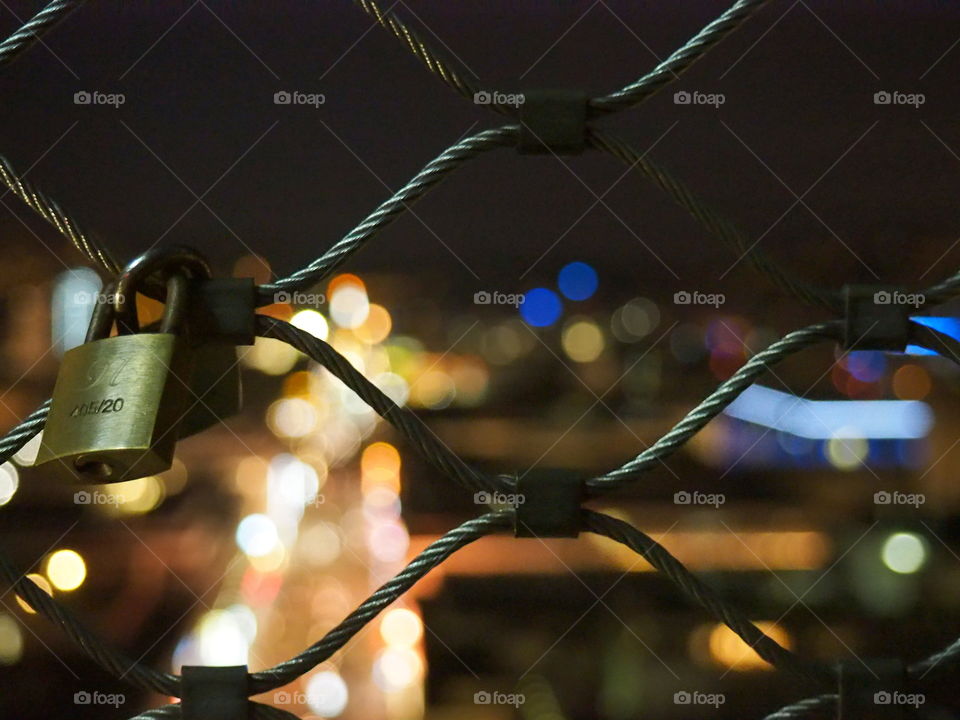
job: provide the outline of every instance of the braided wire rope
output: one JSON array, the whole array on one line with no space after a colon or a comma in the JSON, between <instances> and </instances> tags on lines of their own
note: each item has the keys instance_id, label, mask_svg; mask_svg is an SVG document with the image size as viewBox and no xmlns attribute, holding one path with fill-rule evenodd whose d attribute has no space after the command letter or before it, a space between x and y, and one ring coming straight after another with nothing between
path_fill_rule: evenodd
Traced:
<instances>
[{"instance_id":1,"label":"braided wire rope","mask_svg":"<svg viewBox=\"0 0 960 720\"><path fill-rule=\"evenodd\" d=\"M249 675L251 695L275 689L301 676L340 648L385 607L456 550L486 534L512 525L512 511L501 510L470 520L433 543L316 644L276 667ZM764 660L818 685L831 685L833 674L829 668L804 660L775 642L699 580L656 541L623 521L583 509L584 529L609 537L638 552L686 593L751 645ZM485 151L509 145L518 137L518 124L478 132L447 149L326 253L302 270L258 289L264 304L279 292L304 287L325 277L456 167ZM257 322L262 335L286 341L328 369L404 435L441 471L470 489L500 489L510 480L478 473L445 447L413 413L396 405L329 345L284 322L264 317ZM838 338L843 322L830 321L794 331L756 355L646 451L614 471L586 482L593 493L614 488L635 478L683 445L772 365L815 342ZM745 235L701 202L680 182L642 157L617 137L590 129L589 146L606 152L638 169L688 211L707 229L750 259L751 264L799 299L837 311L839 296L794 279L747 243ZM0 576L31 605L63 629L99 665L138 686L173 695L179 689L180 677L145 667L101 643L79 620L0 555ZM589 101L594 114L606 114L634 106L664 87L761 7L767 0L740 0L650 72L621 90ZM0 180L27 205L51 224L90 260L111 274L119 270L116 262L49 198L19 176L5 159L0 158ZM440 59L419 36L392 14L384 14L374 0L355 0L362 9L405 44L431 72L464 97L471 97L477 86ZM80 3L54 1L0 45L0 65L10 61ZM43 428L49 406L48 400L0 440L0 461L5 461ZM938 331L913 323L912 340L960 362L960 343ZM837 695L821 695L791 704L768 716L767 720L805 717L832 709ZM909 667L911 675L925 675L960 658L960 640ZM960 292L960 272L927 290L927 301L942 302ZM291 713L250 701L251 718L295 718ZM145 712L137 718L180 718L180 706L173 704ZM495 112L514 114L508 109L494 105Z\"/></svg>"},{"instance_id":2,"label":"braided wire rope","mask_svg":"<svg viewBox=\"0 0 960 720\"><path fill-rule=\"evenodd\" d=\"M0 155L0 181L32 210L50 224L88 259L111 276L118 274L121 268L106 249L89 237L76 220L62 210L58 203L17 173L8 160Z\"/></svg>"},{"instance_id":3,"label":"braided wire rope","mask_svg":"<svg viewBox=\"0 0 960 720\"><path fill-rule=\"evenodd\" d=\"M54 0L43 8L0 44L0 67L10 63L24 51L38 41L42 35L63 19L74 9L86 0Z\"/></svg>"}]
</instances>

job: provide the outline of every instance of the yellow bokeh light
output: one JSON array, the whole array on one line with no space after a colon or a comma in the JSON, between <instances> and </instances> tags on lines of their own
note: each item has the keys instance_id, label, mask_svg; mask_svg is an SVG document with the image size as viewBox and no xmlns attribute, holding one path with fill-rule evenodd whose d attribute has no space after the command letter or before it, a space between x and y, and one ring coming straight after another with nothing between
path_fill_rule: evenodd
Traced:
<instances>
[{"instance_id":1,"label":"yellow bokeh light","mask_svg":"<svg viewBox=\"0 0 960 720\"><path fill-rule=\"evenodd\" d=\"M419 616L414 612L405 608L394 608L384 614L380 627L380 633L385 643L392 646L407 647L412 647L419 641L423 633L423 625Z\"/></svg>"},{"instance_id":2,"label":"yellow bokeh light","mask_svg":"<svg viewBox=\"0 0 960 720\"><path fill-rule=\"evenodd\" d=\"M98 508L109 514L127 514L131 515L144 514L156 508L161 503L165 496L164 486L161 480L154 475L127 481L98 486L93 496L105 499L97 504Z\"/></svg>"},{"instance_id":3,"label":"yellow bokeh light","mask_svg":"<svg viewBox=\"0 0 960 720\"><path fill-rule=\"evenodd\" d=\"M834 467L841 470L853 470L861 466L866 459L869 452L869 444L864 438L839 436L829 439L826 449L827 458Z\"/></svg>"},{"instance_id":4,"label":"yellow bokeh light","mask_svg":"<svg viewBox=\"0 0 960 720\"><path fill-rule=\"evenodd\" d=\"M245 366L259 371L269 375L283 375L291 370L301 356L300 352L283 342L276 339L257 337L253 346L241 348L241 361Z\"/></svg>"},{"instance_id":5,"label":"yellow bokeh light","mask_svg":"<svg viewBox=\"0 0 960 720\"><path fill-rule=\"evenodd\" d=\"M373 345L381 342L387 338L392 327L392 319L386 308L378 304L370 304L366 320L354 330L355 335L363 342Z\"/></svg>"},{"instance_id":6,"label":"yellow bokeh light","mask_svg":"<svg viewBox=\"0 0 960 720\"><path fill-rule=\"evenodd\" d=\"M401 463L400 454L394 446L385 442L375 442L364 449L361 458L361 465L362 483L365 491L375 486L383 486L398 492Z\"/></svg>"},{"instance_id":7,"label":"yellow bokeh light","mask_svg":"<svg viewBox=\"0 0 960 720\"><path fill-rule=\"evenodd\" d=\"M19 661L23 654L23 636L18 621L12 616L4 613L0 613L0 664L5 665L13 665Z\"/></svg>"},{"instance_id":8,"label":"yellow bokeh light","mask_svg":"<svg viewBox=\"0 0 960 720\"><path fill-rule=\"evenodd\" d=\"M48 558L46 564L46 574L53 586L57 589L63 591L70 591L75 590L83 584L87 573L85 563L81 555L72 550L62 549L51 554Z\"/></svg>"},{"instance_id":9,"label":"yellow bokeh light","mask_svg":"<svg viewBox=\"0 0 960 720\"><path fill-rule=\"evenodd\" d=\"M42 575L35 573L31 573L25 576L31 580L43 591L52 597L53 595L53 589L47 578ZM17 602L22 609L29 614L35 614L36 612L24 599L17 595L16 598Z\"/></svg>"},{"instance_id":10,"label":"yellow bokeh light","mask_svg":"<svg viewBox=\"0 0 960 720\"><path fill-rule=\"evenodd\" d=\"M298 438L306 436L316 428L318 420L318 415L313 405L309 401L295 397L277 400L269 406L266 419L269 428L277 437L290 438Z\"/></svg>"},{"instance_id":11,"label":"yellow bokeh light","mask_svg":"<svg viewBox=\"0 0 960 720\"><path fill-rule=\"evenodd\" d=\"M288 556L283 544L278 542L273 547L267 554L259 556L249 556L248 559L252 567L259 572L264 573L269 573L281 570L286 567Z\"/></svg>"},{"instance_id":12,"label":"yellow bokeh light","mask_svg":"<svg viewBox=\"0 0 960 720\"><path fill-rule=\"evenodd\" d=\"M568 357L576 362L588 363L597 359L603 351L605 346L605 341L603 333L599 326L591 319L576 319L567 324L562 333L562 346Z\"/></svg>"},{"instance_id":13,"label":"yellow bokeh light","mask_svg":"<svg viewBox=\"0 0 960 720\"><path fill-rule=\"evenodd\" d=\"M711 630L708 639L709 652L712 659L721 665L735 671L770 670L774 668L765 661L746 643L728 627L722 624L717 624ZM792 641L786 630L772 622L766 621L761 621L754 623L762 632L787 649L791 649Z\"/></svg>"},{"instance_id":14,"label":"yellow bokeh light","mask_svg":"<svg viewBox=\"0 0 960 720\"><path fill-rule=\"evenodd\" d=\"M329 325L326 319L322 314L315 310L309 309L304 309L294 314L290 322L296 327L307 332L317 338L326 341L329 335Z\"/></svg>"}]
</instances>

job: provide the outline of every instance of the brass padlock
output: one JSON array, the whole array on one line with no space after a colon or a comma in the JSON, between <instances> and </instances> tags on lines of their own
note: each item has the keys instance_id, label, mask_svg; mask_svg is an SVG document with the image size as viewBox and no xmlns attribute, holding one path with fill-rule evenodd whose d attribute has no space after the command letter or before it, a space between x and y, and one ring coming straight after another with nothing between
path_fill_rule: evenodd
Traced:
<instances>
[{"instance_id":1,"label":"brass padlock","mask_svg":"<svg viewBox=\"0 0 960 720\"><path fill-rule=\"evenodd\" d=\"M56 473L94 483L117 482L159 473L171 466L180 423L186 410L193 367L193 354L184 338L177 334L185 308L188 278L179 272L168 278L164 319L158 333L139 333L135 309L131 311L134 289L126 272L116 286L116 308L101 295L95 308L86 343L65 353L55 387L52 403L37 461ZM116 309L119 336L108 337Z\"/></svg>"}]
</instances>

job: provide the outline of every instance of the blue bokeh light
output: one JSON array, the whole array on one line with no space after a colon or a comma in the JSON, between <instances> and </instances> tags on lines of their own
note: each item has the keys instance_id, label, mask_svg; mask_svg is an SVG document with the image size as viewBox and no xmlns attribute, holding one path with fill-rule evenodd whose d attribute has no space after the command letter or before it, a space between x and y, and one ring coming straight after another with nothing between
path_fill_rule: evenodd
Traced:
<instances>
[{"instance_id":1,"label":"blue bokeh light","mask_svg":"<svg viewBox=\"0 0 960 720\"><path fill-rule=\"evenodd\" d=\"M590 265L582 262L572 262L563 267L560 271L558 277L558 285L561 292L568 299L577 301L589 299L596 291L598 286L598 274Z\"/></svg>"},{"instance_id":2,"label":"blue bokeh light","mask_svg":"<svg viewBox=\"0 0 960 720\"><path fill-rule=\"evenodd\" d=\"M960 340L960 318L950 317L918 316L912 316L911 320L939 331L957 340ZM936 351L923 347L911 344L907 346L906 350L907 354L916 355L939 355Z\"/></svg>"},{"instance_id":3,"label":"blue bokeh light","mask_svg":"<svg viewBox=\"0 0 960 720\"><path fill-rule=\"evenodd\" d=\"M558 295L550 289L540 287L532 289L526 293L524 301L519 307L520 314L529 325L536 327L546 327L554 324L559 318L562 312L562 303Z\"/></svg>"}]
</instances>

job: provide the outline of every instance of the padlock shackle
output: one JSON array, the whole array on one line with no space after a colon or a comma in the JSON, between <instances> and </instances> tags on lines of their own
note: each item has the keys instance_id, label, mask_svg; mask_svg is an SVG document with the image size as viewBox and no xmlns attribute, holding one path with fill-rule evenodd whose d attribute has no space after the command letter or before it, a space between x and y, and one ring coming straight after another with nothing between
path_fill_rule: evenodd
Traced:
<instances>
[{"instance_id":1,"label":"padlock shackle","mask_svg":"<svg viewBox=\"0 0 960 720\"><path fill-rule=\"evenodd\" d=\"M114 321L113 306L112 300L116 292L117 284L114 280L103 289L103 293L97 295L91 319L85 339L87 343L108 337Z\"/></svg>"},{"instance_id":2,"label":"padlock shackle","mask_svg":"<svg viewBox=\"0 0 960 720\"><path fill-rule=\"evenodd\" d=\"M194 249L181 245L173 245L150 249L130 262L118 277L115 299L116 314L121 331L131 333L140 331L136 311L135 296L155 275L162 283L178 273L192 279L208 279L212 277L212 272L205 258Z\"/></svg>"}]
</instances>

